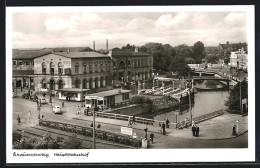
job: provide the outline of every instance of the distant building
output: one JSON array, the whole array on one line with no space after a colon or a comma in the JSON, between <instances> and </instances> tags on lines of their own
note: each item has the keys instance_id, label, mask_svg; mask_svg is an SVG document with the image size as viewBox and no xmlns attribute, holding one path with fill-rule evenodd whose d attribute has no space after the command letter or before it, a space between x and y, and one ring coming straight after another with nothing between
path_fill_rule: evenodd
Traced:
<instances>
[{"instance_id":1,"label":"distant building","mask_svg":"<svg viewBox=\"0 0 260 168\"><path fill-rule=\"evenodd\" d=\"M112 77L113 81L131 82L134 81L143 80L147 80L152 78L153 68L153 56L150 54L138 51L138 48L135 48L135 51L128 51L130 50L122 51L123 50L117 51L118 50L109 51L109 56L111 56L112 60L112 73L113 71Z\"/></svg>"},{"instance_id":2,"label":"distant building","mask_svg":"<svg viewBox=\"0 0 260 168\"><path fill-rule=\"evenodd\" d=\"M238 69L247 69L248 67L248 56L244 50L243 46L241 50L240 48L239 50L235 52L231 52L230 61L231 67Z\"/></svg>"},{"instance_id":3,"label":"distant building","mask_svg":"<svg viewBox=\"0 0 260 168\"><path fill-rule=\"evenodd\" d=\"M243 47L246 53L247 51L247 43L232 43L230 44L227 40L226 44L219 44L218 49L219 54L224 60L225 58L225 62L228 63L230 60L230 56L231 52L234 52Z\"/></svg>"}]
</instances>

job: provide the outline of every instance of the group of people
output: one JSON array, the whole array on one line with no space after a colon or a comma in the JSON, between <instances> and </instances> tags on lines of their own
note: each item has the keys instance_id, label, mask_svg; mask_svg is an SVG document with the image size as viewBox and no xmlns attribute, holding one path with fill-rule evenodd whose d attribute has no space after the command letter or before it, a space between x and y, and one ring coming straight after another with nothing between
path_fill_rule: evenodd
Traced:
<instances>
[{"instance_id":1,"label":"group of people","mask_svg":"<svg viewBox=\"0 0 260 168\"><path fill-rule=\"evenodd\" d=\"M97 125L97 128L101 128L101 124L99 122ZM90 125L90 127L93 127L93 120Z\"/></svg>"},{"instance_id":2,"label":"group of people","mask_svg":"<svg viewBox=\"0 0 260 168\"><path fill-rule=\"evenodd\" d=\"M199 137L199 127L197 125L193 124L192 127L192 132L193 136L198 137Z\"/></svg>"},{"instance_id":3,"label":"group of people","mask_svg":"<svg viewBox=\"0 0 260 168\"><path fill-rule=\"evenodd\" d=\"M128 119L128 126L129 126L136 123L136 119L134 115L132 118L132 121L130 116Z\"/></svg>"}]
</instances>

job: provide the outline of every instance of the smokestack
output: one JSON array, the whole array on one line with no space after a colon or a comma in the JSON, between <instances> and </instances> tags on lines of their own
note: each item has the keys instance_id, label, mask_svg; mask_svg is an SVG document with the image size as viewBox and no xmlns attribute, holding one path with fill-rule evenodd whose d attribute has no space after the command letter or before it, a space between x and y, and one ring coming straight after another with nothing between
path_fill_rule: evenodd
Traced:
<instances>
[{"instance_id":1,"label":"smokestack","mask_svg":"<svg viewBox=\"0 0 260 168\"><path fill-rule=\"evenodd\" d=\"M108 51L108 39L106 39L106 51Z\"/></svg>"},{"instance_id":2,"label":"smokestack","mask_svg":"<svg viewBox=\"0 0 260 168\"><path fill-rule=\"evenodd\" d=\"M95 52L95 41L93 41L93 49Z\"/></svg>"}]
</instances>

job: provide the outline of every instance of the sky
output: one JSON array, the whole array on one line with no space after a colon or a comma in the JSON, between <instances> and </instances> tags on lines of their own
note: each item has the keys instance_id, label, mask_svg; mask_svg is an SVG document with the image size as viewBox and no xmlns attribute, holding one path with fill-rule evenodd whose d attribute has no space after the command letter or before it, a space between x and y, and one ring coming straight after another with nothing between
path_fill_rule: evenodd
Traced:
<instances>
[{"instance_id":1,"label":"sky","mask_svg":"<svg viewBox=\"0 0 260 168\"><path fill-rule=\"evenodd\" d=\"M218 46L219 43L234 42L247 42L247 16L246 12L114 12L102 12L56 13L44 12L46 13L34 12L17 12L12 14L12 38L13 48L28 48L61 47L93 47L93 41L95 41L96 49L105 49L106 38L109 43L109 49L116 47L122 47L129 43L133 45L140 46L150 42L156 42L176 46L184 43L191 46L198 41L202 41L205 46Z\"/></svg>"}]
</instances>

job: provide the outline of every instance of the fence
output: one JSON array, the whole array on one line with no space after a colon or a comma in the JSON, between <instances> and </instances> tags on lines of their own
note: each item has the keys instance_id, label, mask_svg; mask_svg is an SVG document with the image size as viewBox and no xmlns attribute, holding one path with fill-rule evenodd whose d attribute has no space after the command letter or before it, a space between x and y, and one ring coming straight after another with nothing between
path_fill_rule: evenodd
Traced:
<instances>
[{"instance_id":1,"label":"fence","mask_svg":"<svg viewBox=\"0 0 260 168\"><path fill-rule=\"evenodd\" d=\"M96 112L97 117L108 118L112 119L128 121L129 117L132 122L133 120L133 116L120 114L112 113L100 112ZM145 118L139 117L135 117L135 122L138 123L150 125L154 125L154 126L158 125L158 126L164 122L166 121L161 121ZM92 111L87 114L89 115L93 115Z\"/></svg>"},{"instance_id":2,"label":"fence","mask_svg":"<svg viewBox=\"0 0 260 168\"><path fill-rule=\"evenodd\" d=\"M118 143L123 144L128 146L132 146L138 148L139 148L142 146L142 142L140 138L133 138L129 136L108 131L101 130L99 129L95 129L95 137L106 141L111 141L115 143ZM43 126L60 130L68 132L70 132L82 135L87 136L93 137L93 128L91 127L84 127L76 125L59 122L44 120L39 120L39 125Z\"/></svg>"},{"instance_id":3,"label":"fence","mask_svg":"<svg viewBox=\"0 0 260 168\"><path fill-rule=\"evenodd\" d=\"M214 117L216 117L220 115L223 115L224 114L224 110L222 109L211 113L196 117L193 118L194 123L198 123L204 121L208 119L210 119ZM180 128L184 126L185 125L185 121L182 121L176 124L176 128ZM189 121L187 122L187 126L191 126L192 123Z\"/></svg>"}]
</instances>

